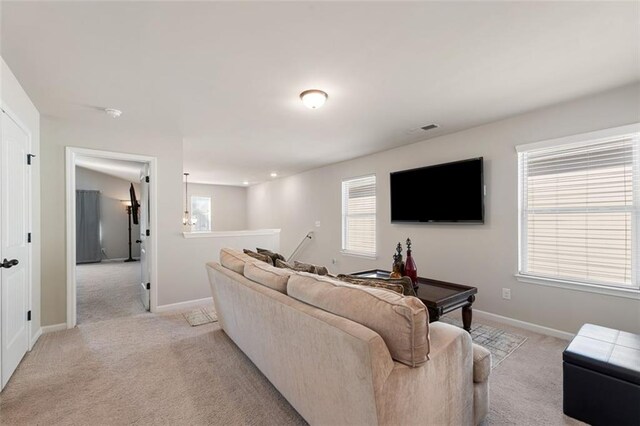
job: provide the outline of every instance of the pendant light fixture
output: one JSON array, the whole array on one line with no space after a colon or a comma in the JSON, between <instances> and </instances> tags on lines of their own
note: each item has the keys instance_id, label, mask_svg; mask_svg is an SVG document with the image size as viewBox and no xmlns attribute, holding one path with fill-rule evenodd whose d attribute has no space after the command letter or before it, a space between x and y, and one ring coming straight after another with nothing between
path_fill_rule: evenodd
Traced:
<instances>
[{"instance_id":1,"label":"pendant light fixture","mask_svg":"<svg viewBox=\"0 0 640 426\"><path fill-rule=\"evenodd\" d=\"M183 224L186 228L190 228L195 225L197 221L195 217L192 217L189 211L188 204L188 179L189 173L182 173L185 177L185 208L183 218Z\"/></svg>"}]
</instances>

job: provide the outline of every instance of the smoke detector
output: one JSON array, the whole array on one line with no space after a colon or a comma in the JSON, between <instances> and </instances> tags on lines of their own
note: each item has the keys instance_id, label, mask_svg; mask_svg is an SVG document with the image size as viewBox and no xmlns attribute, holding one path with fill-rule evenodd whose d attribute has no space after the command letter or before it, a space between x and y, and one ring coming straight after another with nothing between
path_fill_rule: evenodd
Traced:
<instances>
[{"instance_id":1,"label":"smoke detector","mask_svg":"<svg viewBox=\"0 0 640 426\"><path fill-rule=\"evenodd\" d=\"M122 115L122 111L117 109L111 108L105 108L104 110L106 114L110 116L112 118L118 118Z\"/></svg>"}]
</instances>

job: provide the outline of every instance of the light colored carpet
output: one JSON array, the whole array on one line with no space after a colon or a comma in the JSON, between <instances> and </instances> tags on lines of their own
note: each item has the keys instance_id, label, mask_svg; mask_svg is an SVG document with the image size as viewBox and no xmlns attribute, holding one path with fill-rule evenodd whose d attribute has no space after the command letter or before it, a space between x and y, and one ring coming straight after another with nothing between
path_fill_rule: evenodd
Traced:
<instances>
[{"instance_id":1,"label":"light colored carpet","mask_svg":"<svg viewBox=\"0 0 640 426\"><path fill-rule=\"evenodd\" d=\"M524 426L583 425L585 424L564 415L562 411L562 353L569 342L560 339L543 335L519 328L509 326L492 321L473 319L474 323L495 327L527 338L523 344L501 363L499 368L492 370L490 377L490 412L483 425L520 425Z\"/></svg>"},{"instance_id":2,"label":"light colored carpet","mask_svg":"<svg viewBox=\"0 0 640 426\"><path fill-rule=\"evenodd\" d=\"M482 346L491 352L492 358L492 369L497 367L500 363L521 346L527 339L526 337L511 333L505 330L476 322L472 322L470 334L473 342ZM456 318L446 316L441 318L442 321L456 326L462 328L462 321Z\"/></svg>"},{"instance_id":3,"label":"light colored carpet","mask_svg":"<svg viewBox=\"0 0 640 426\"><path fill-rule=\"evenodd\" d=\"M141 279L141 271L140 262L130 262L115 261L90 264L76 265L77 293L77 324L83 324L140 314L146 312L140 299Z\"/></svg>"},{"instance_id":4,"label":"light colored carpet","mask_svg":"<svg viewBox=\"0 0 640 426\"><path fill-rule=\"evenodd\" d=\"M180 313L168 315L145 314L80 325L74 329L44 335L22 362L0 397L0 423L8 425L125 425L129 424L154 425L205 425L218 424L241 425L286 425L305 424L297 413L215 323L192 328Z\"/></svg>"},{"instance_id":5,"label":"light colored carpet","mask_svg":"<svg viewBox=\"0 0 640 426\"><path fill-rule=\"evenodd\" d=\"M292 425L306 423L250 361L221 330L218 322L195 327L189 326L181 313L170 314L146 314L81 325L74 329L44 335L25 358L0 397L0 423L9 425L56 424L148 424L197 425L215 424L236 425ZM552 425L579 424L562 415L562 388L561 353L566 345L565 341L489 322L482 323L527 337L527 341L491 373L491 410L485 425Z\"/></svg>"}]
</instances>

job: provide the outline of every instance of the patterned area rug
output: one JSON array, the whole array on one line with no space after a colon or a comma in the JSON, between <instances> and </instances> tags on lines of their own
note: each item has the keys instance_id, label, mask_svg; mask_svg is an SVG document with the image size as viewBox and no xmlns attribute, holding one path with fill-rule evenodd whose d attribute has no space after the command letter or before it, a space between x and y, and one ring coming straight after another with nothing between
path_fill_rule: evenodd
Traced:
<instances>
[{"instance_id":1,"label":"patterned area rug","mask_svg":"<svg viewBox=\"0 0 640 426\"><path fill-rule=\"evenodd\" d=\"M495 368L505 359L523 344L528 338L515 334L490 326L476 323L471 325L471 336L473 342L482 346L491 352L492 356L492 369ZM441 321L460 327L462 327L462 322L458 319L446 317L441 317Z\"/></svg>"},{"instance_id":2,"label":"patterned area rug","mask_svg":"<svg viewBox=\"0 0 640 426\"><path fill-rule=\"evenodd\" d=\"M199 309L183 314L188 323L192 326L197 326L218 321L217 315L213 308L199 308Z\"/></svg>"}]
</instances>

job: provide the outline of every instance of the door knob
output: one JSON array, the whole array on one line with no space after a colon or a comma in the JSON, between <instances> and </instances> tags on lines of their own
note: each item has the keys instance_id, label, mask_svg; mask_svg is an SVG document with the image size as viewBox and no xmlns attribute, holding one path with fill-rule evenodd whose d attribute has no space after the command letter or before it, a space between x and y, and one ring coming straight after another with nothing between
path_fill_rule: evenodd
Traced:
<instances>
[{"instance_id":1,"label":"door knob","mask_svg":"<svg viewBox=\"0 0 640 426\"><path fill-rule=\"evenodd\" d=\"M19 264L19 262L17 259L7 260L6 257L0 265L0 267L6 268L8 269L14 266Z\"/></svg>"},{"instance_id":2,"label":"door knob","mask_svg":"<svg viewBox=\"0 0 640 426\"><path fill-rule=\"evenodd\" d=\"M142 241L138 239L137 241L136 239L136 243L141 243Z\"/></svg>"}]
</instances>

